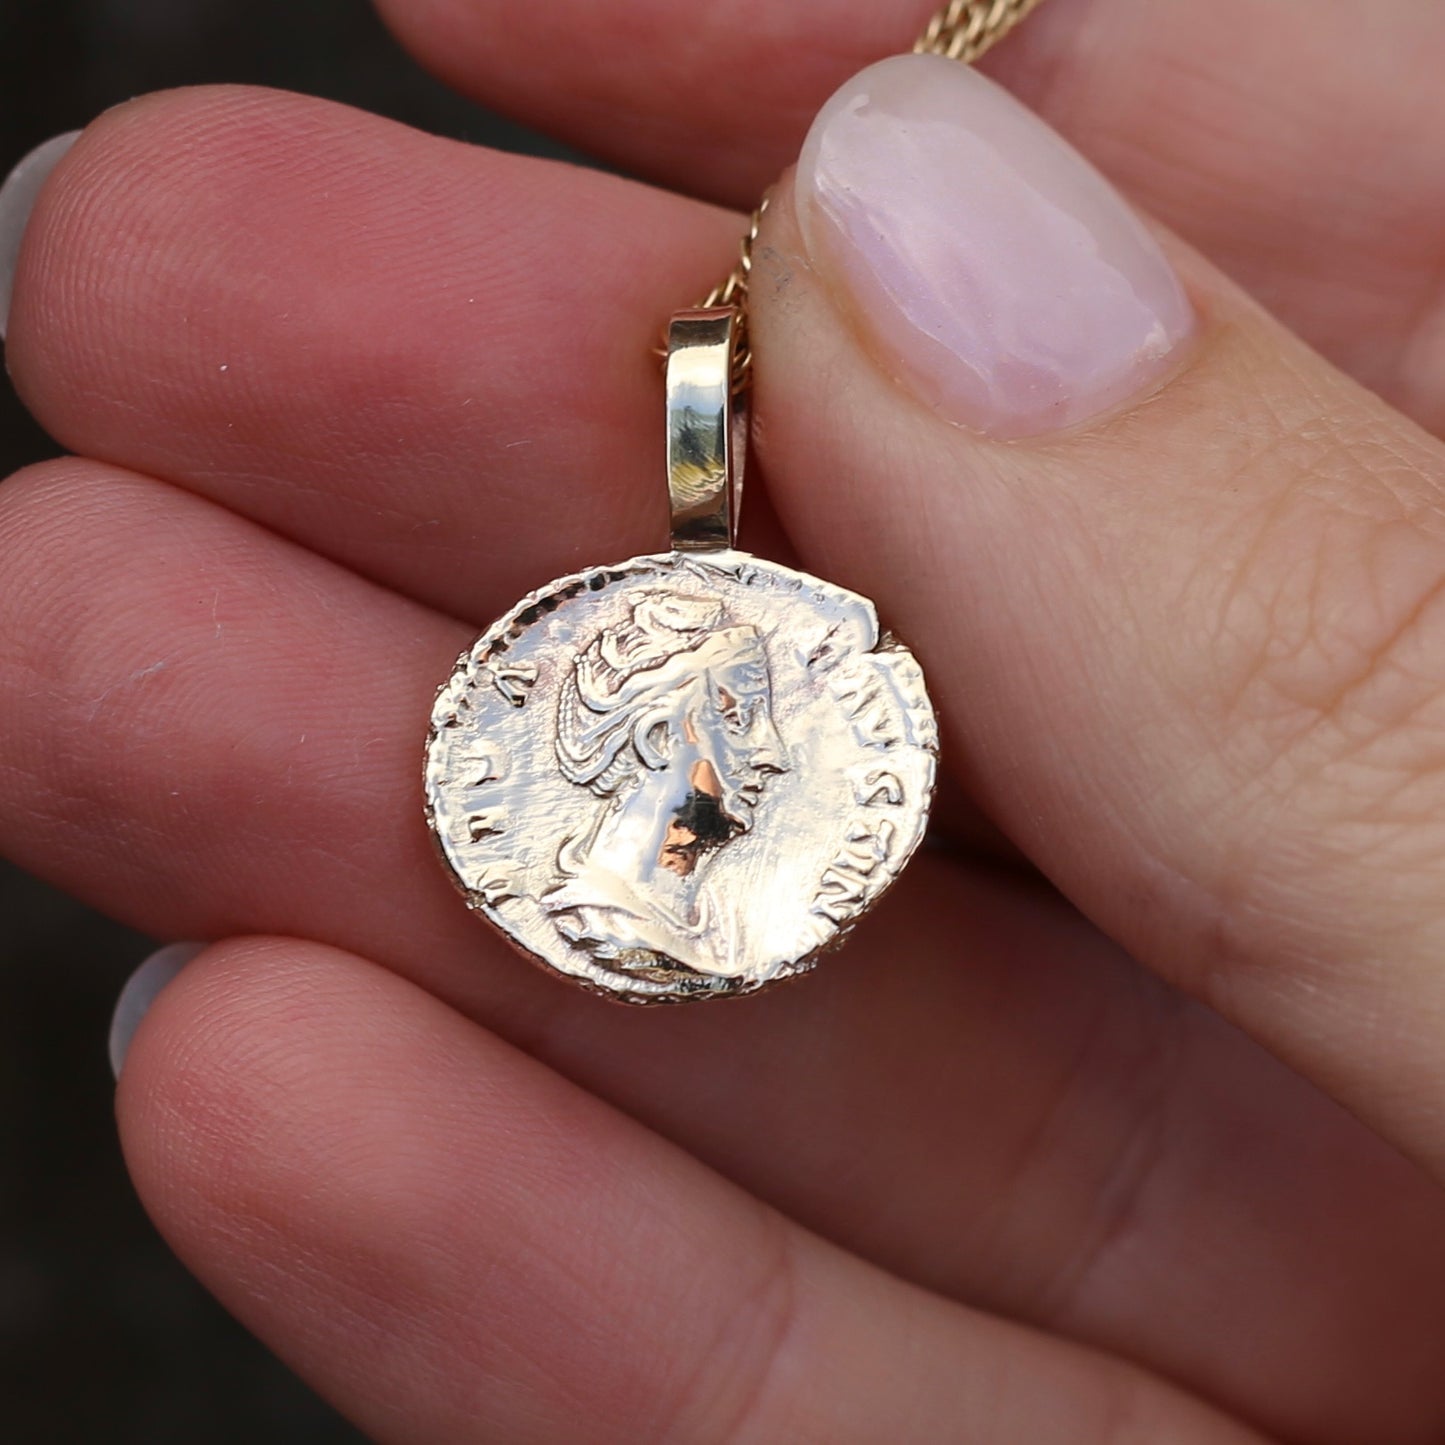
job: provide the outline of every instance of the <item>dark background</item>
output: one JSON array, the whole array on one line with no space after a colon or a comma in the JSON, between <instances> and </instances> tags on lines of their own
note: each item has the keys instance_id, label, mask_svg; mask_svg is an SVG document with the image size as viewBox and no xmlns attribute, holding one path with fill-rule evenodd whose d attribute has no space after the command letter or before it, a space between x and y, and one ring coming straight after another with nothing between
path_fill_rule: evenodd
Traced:
<instances>
[{"instance_id":1,"label":"dark background","mask_svg":"<svg viewBox=\"0 0 1445 1445\"><path fill-rule=\"evenodd\" d=\"M0 1440L7 1445L254 1445L330 1445L361 1440L224 1314L175 1261L148 1224L125 1178L112 1123L112 1084L105 1048L111 1007L124 978L154 946L0 862ZM364 0L0 0L0 175L44 138L82 126L108 105L152 89L217 81L258 83L319 94L378 111L429 130L513 149L558 151L520 129L464 103L427 78L390 40ZM57 451L0 381L0 476Z\"/></svg>"}]
</instances>

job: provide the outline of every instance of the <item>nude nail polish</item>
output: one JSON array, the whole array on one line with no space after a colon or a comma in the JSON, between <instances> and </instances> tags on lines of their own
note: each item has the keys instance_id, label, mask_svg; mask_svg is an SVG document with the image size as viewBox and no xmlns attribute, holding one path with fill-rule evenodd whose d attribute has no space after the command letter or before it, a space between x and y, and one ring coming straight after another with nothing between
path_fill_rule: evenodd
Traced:
<instances>
[{"instance_id":1,"label":"nude nail polish","mask_svg":"<svg viewBox=\"0 0 1445 1445\"><path fill-rule=\"evenodd\" d=\"M812 264L855 319L873 355L902 383L949 420L998 438L1017 439L1071 428L1151 391L1170 372L1178 348L1194 328L1194 315L1181 283L1147 227L1097 170L1007 92L971 68L935 56L901 56L870 67L845 85L820 113L805 144L795 183L799 221Z\"/></svg>"},{"instance_id":2,"label":"nude nail polish","mask_svg":"<svg viewBox=\"0 0 1445 1445\"><path fill-rule=\"evenodd\" d=\"M5 338L14 280L24 233L39 194L45 182L81 133L76 131L55 137L39 146L22 158L0 185L0 342Z\"/></svg>"},{"instance_id":3,"label":"nude nail polish","mask_svg":"<svg viewBox=\"0 0 1445 1445\"><path fill-rule=\"evenodd\" d=\"M115 1007L109 1032L108 1049L113 1075L118 1081L130 1045L141 1023L159 995L207 946L201 943L175 943L163 947L144 960L123 986Z\"/></svg>"}]
</instances>

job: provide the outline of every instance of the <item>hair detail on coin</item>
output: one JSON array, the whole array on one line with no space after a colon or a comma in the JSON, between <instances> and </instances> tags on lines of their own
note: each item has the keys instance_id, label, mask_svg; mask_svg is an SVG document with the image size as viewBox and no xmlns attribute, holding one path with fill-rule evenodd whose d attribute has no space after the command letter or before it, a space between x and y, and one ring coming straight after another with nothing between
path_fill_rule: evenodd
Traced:
<instances>
[{"instance_id":1,"label":"hair detail on coin","mask_svg":"<svg viewBox=\"0 0 1445 1445\"><path fill-rule=\"evenodd\" d=\"M761 641L753 627L725 627L726 613L721 601L662 590L647 590L629 594L629 621L598 633L577 657L570 685L563 688L559 705L556 754L563 776L601 797L611 797L637 773L639 765L663 766L650 735L676 710L676 690L704 675L715 660L746 660L751 653L765 667Z\"/></svg>"}]
</instances>

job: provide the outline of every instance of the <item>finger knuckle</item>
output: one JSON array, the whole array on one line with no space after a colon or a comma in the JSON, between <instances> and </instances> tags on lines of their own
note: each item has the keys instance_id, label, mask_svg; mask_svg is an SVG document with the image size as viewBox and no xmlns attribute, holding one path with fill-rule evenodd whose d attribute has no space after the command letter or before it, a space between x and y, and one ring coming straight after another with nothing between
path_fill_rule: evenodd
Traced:
<instances>
[{"instance_id":1,"label":"finger knuckle","mask_svg":"<svg viewBox=\"0 0 1445 1445\"><path fill-rule=\"evenodd\" d=\"M709 1347L700 1354L698 1366L680 1377L671 1393L666 1415L653 1437L659 1440L725 1440L735 1445L779 1439L788 1391L781 1386L791 1370L791 1347L800 1320L799 1248L788 1226L774 1218L764 1225L772 1244L756 1253L757 1269L740 1278L732 1304L716 1312L718 1324Z\"/></svg>"}]
</instances>

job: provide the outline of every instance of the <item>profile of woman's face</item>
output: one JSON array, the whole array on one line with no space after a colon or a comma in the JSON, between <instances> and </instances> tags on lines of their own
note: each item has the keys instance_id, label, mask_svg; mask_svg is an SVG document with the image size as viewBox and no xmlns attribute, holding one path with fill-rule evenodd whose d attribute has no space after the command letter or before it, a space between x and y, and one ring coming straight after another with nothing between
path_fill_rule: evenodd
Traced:
<instances>
[{"instance_id":1,"label":"profile of woman's face","mask_svg":"<svg viewBox=\"0 0 1445 1445\"><path fill-rule=\"evenodd\" d=\"M683 695L674 744L690 769L689 779L694 791L712 796L733 831L743 831L751 826L751 815L764 790L769 777L786 770L786 754L772 717L768 674L760 651L747 651L734 658L711 665Z\"/></svg>"},{"instance_id":2,"label":"profile of woman's face","mask_svg":"<svg viewBox=\"0 0 1445 1445\"><path fill-rule=\"evenodd\" d=\"M678 707L670 723L673 766L687 776L687 791L670 824L659 861L663 867L684 877L693 873L701 857L751 827L751 816L770 776L786 770L785 750L773 722L768 675L761 654L745 652L733 659L713 664L698 674L689 686L678 690Z\"/></svg>"}]
</instances>

